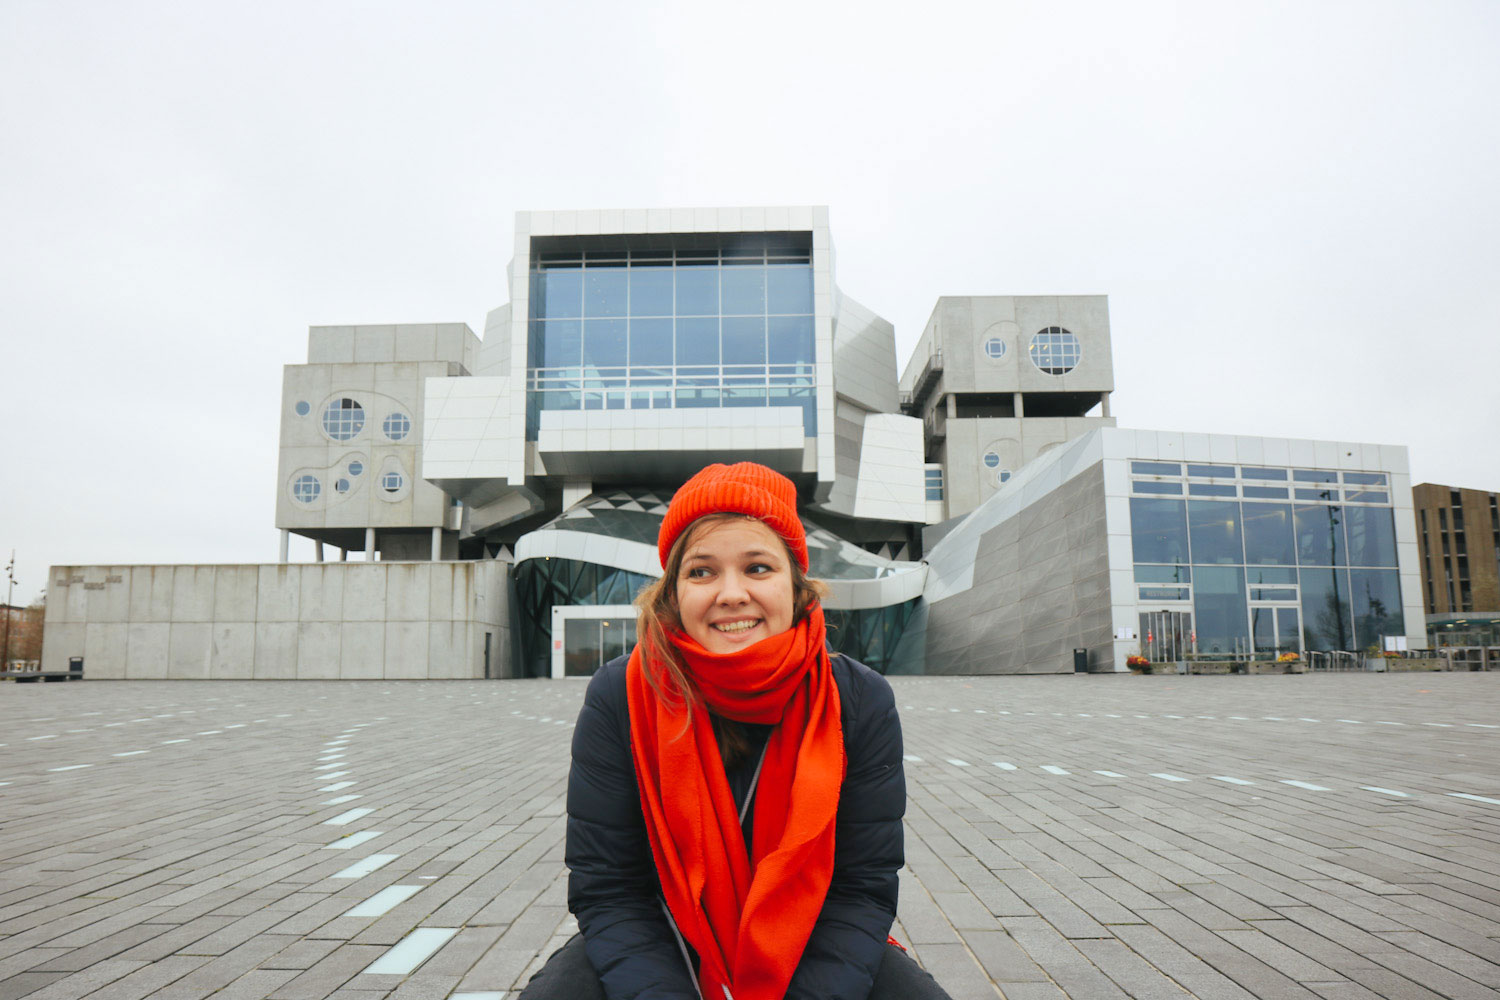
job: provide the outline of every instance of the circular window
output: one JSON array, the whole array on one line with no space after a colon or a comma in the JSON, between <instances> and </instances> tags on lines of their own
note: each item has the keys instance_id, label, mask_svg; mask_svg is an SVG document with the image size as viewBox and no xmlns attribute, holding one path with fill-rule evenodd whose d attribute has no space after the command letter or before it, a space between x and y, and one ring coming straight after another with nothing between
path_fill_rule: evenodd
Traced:
<instances>
[{"instance_id":1,"label":"circular window","mask_svg":"<svg viewBox=\"0 0 1500 1000\"><path fill-rule=\"evenodd\" d=\"M383 431L390 440L397 441L403 440L409 433L411 428L411 421L404 413L396 412L387 416L383 423Z\"/></svg>"},{"instance_id":2,"label":"circular window","mask_svg":"<svg viewBox=\"0 0 1500 1000\"><path fill-rule=\"evenodd\" d=\"M351 487L349 480L344 478L340 478L336 480L334 487L336 491L341 494L347 493Z\"/></svg>"},{"instance_id":3,"label":"circular window","mask_svg":"<svg viewBox=\"0 0 1500 1000\"><path fill-rule=\"evenodd\" d=\"M991 337L985 341L984 348L986 356L992 360L1001 360L1005 355L1007 349L1005 339L998 337Z\"/></svg>"},{"instance_id":4,"label":"circular window","mask_svg":"<svg viewBox=\"0 0 1500 1000\"><path fill-rule=\"evenodd\" d=\"M387 493L395 493L400 491L404 484L404 478L400 472L390 471L383 474L381 478L381 486Z\"/></svg>"},{"instance_id":5,"label":"circular window","mask_svg":"<svg viewBox=\"0 0 1500 1000\"><path fill-rule=\"evenodd\" d=\"M985 466L992 469L998 468L1000 461L1000 456L995 451L990 451L985 453L982 460Z\"/></svg>"},{"instance_id":6,"label":"circular window","mask_svg":"<svg viewBox=\"0 0 1500 1000\"><path fill-rule=\"evenodd\" d=\"M349 440L359 434L363 427L365 418L364 410L356 400L345 397L330 402L323 412L322 419L324 430L334 440Z\"/></svg>"},{"instance_id":7,"label":"circular window","mask_svg":"<svg viewBox=\"0 0 1500 1000\"><path fill-rule=\"evenodd\" d=\"M1038 369L1049 375L1063 375L1073 370L1081 359L1081 344L1076 335L1060 327L1048 327L1033 336L1029 350L1031 359Z\"/></svg>"},{"instance_id":8,"label":"circular window","mask_svg":"<svg viewBox=\"0 0 1500 1000\"><path fill-rule=\"evenodd\" d=\"M292 485L292 494L295 500L305 503L311 503L319 497L321 490L321 485L318 479L311 475L304 475L297 478Z\"/></svg>"},{"instance_id":9,"label":"circular window","mask_svg":"<svg viewBox=\"0 0 1500 1000\"><path fill-rule=\"evenodd\" d=\"M298 401L294 408L297 415L305 417L309 414L311 408L309 403L305 401Z\"/></svg>"},{"instance_id":10,"label":"circular window","mask_svg":"<svg viewBox=\"0 0 1500 1000\"><path fill-rule=\"evenodd\" d=\"M348 463L347 470L350 476L357 477L363 473L363 463L357 459Z\"/></svg>"}]
</instances>

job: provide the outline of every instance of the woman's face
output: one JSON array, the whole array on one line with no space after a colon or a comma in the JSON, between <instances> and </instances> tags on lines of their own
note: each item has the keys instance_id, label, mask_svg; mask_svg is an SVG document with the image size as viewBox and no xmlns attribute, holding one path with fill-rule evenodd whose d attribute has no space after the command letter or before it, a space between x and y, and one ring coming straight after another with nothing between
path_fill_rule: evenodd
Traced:
<instances>
[{"instance_id":1,"label":"woman's face","mask_svg":"<svg viewBox=\"0 0 1500 1000\"><path fill-rule=\"evenodd\" d=\"M793 585L789 553L780 537L762 522L747 518L715 523L693 534L685 550L676 585L677 604L684 631L708 651L715 653L730 653L792 628L794 608Z\"/></svg>"}]
</instances>

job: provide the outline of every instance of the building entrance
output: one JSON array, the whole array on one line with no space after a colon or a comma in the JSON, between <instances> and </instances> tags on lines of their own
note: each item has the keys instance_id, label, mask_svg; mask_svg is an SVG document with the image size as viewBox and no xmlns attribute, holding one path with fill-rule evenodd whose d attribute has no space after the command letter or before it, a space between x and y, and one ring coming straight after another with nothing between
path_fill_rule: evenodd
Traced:
<instances>
[{"instance_id":1,"label":"building entrance","mask_svg":"<svg viewBox=\"0 0 1500 1000\"><path fill-rule=\"evenodd\" d=\"M1140 636L1143 655L1153 662L1175 662L1185 659L1185 654L1193 651L1192 615L1189 611L1161 611L1140 613Z\"/></svg>"},{"instance_id":2,"label":"building entrance","mask_svg":"<svg viewBox=\"0 0 1500 1000\"><path fill-rule=\"evenodd\" d=\"M1250 610L1252 629L1253 646L1255 654L1269 654L1273 656L1288 652L1300 654L1302 648L1300 624L1300 607L1296 605L1268 605L1251 603Z\"/></svg>"},{"instance_id":3,"label":"building entrance","mask_svg":"<svg viewBox=\"0 0 1500 1000\"><path fill-rule=\"evenodd\" d=\"M632 605L605 605L601 606L553 606L552 613L551 677L556 678L590 676L610 660L630 652L635 643L636 612Z\"/></svg>"}]
</instances>

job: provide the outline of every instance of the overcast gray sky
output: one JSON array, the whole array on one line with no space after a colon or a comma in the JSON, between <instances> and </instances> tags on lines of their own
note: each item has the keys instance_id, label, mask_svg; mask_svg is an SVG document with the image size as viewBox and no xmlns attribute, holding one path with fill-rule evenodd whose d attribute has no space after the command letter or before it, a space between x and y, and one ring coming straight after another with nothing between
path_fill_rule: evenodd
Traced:
<instances>
[{"instance_id":1,"label":"overcast gray sky","mask_svg":"<svg viewBox=\"0 0 1500 1000\"><path fill-rule=\"evenodd\" d=\"M940 294L1109 294L1117 386L1112 409L1122 425L1407 444L1415 479L1500 490L1500 112L1500 5L1491 0L920 4L235 3L3 0L0 22L0 396L7 403L0 548L18 550L18 604L42 589L48 564L273 561L280 366L303 361L309 324L462 321L481 333L485 311L503 302L514 212L521 209L786 204L829 204L841 288L895 323L902 365Z\"/></svg>"}]
</instances>

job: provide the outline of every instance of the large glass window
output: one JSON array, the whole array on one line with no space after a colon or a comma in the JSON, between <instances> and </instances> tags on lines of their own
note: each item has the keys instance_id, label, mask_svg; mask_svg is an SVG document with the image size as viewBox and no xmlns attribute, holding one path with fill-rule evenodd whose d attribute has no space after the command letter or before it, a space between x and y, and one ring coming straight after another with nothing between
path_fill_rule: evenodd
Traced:
<instances>
[{"instance_id":1,"label":"large glass window","mask_svg":"<svg viewBox=\"0 0 1500 1000\"><path fill-rule=\"evenodd\" d=\"M1292 511L1290 505L1246 502L1242 504L1246 562L1254 564L1295 565L1295 543L1292 525Z\"/></svg>"},{"instance_id":2,"label":"large glass window","mask_svg":"<svg viewBox=\"0 0 1500 1000\"><path fill-rule=\"evenodd\" d=\"M1355 641L1351 612L1349 579L1347 570L1339 569L1302 569L1299 574L1302 600L1304 643L1305 649L1324 650L1353 650Z\"/></svg>"},{"instance_id":3,"label":"large glass window","mask_svg":"<svg viewBox=\"0 0 1500 1000\"><path fill-rule=\"evenodd\" d=\"M1297 539L1298 563L1304 566L1317 566L1346 565L1343 507L1331 505L1296 505L1294 509L1295 527Z\"/></svg>"},{"instance_id":4,"label":"large glass window","mask_svg":"<svg viewBox=\"0 0 1500 1000\"><path fill-rule=\"evenodd\" d=\"M1247 614L1247 600L1244 570L1239 566L1200 566L1194 566L1194 610L1199 652L1208 653L1228 653L1247 652L1251 646Z\"/></svg>"},{"instance_id":5,"label":"large glass window","mask_svg":"<svg viewBox=\"0 0 1500 1000\"><path fill-rule=\"evenodd\" d=\"M1141 497L1131 497L1130 501L1133 542L1133 558L1136 563L1188 563L1188 534L1184 501Z\"/></svg>"},{"instance_id":6,"label":"large glass window","mask_svg":"<svg viewBox=\"0 0 1500 1000\"><path fill-rule=\"evenodd\" d=\"M678 247L636 248L622 238L615 246L592 248L609 238L539 240L534 246L528 345L528 436L535 437L540 412L547 409L758 406L798 406L808 435L816 433L815 348L810 233L708 235Z\"/></svg>"},{"instance_id":7,"label":"large glass window","mask_svg":"<svg viewBox=\"0 0 1500 1000\"><path fill-rule=\"evenodd\" d=\"M1240 505L1232 502L1189 500L1187 504L1192 548L1192 563L1197 564L1243 564L1245 560L1240 531Z\"/></svg>"},{"instance_id":8,"label":"large glass window","mask_svg":"<svg viewBox=\"0 0 1500 1000\"><path fill-rule=\"evenodd\" d=\"M1360 649L1379 648L1383 636L1405 634L1404 617L1401 600L1398 570L1393 569L1350 569L1349 574L1356 640Z\"/></svg>"},{"instance_id":9,"label":"large glass window","mask_svg":"<svg viewBox=\"0 0 1500 1000\"><path fill-rule=\"evenodd\" d=\"M1393 567L1397 565L1393 512L1389 507L1355 507L1344 507L1348 540L1348 563L1353 566Z\"/></svg>"}]
</instances>

